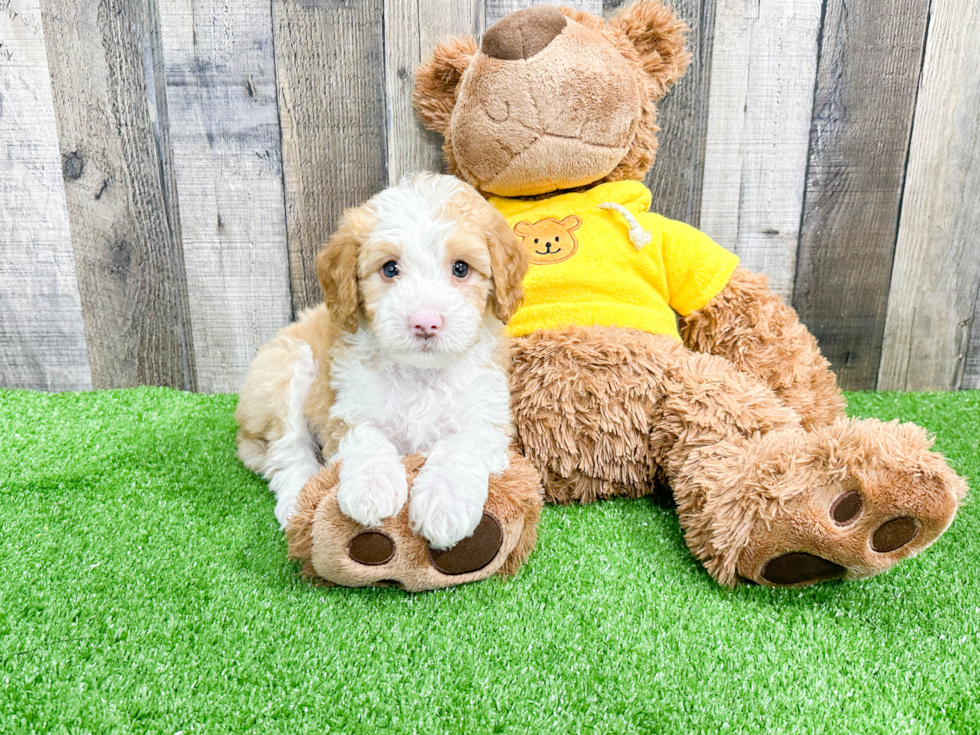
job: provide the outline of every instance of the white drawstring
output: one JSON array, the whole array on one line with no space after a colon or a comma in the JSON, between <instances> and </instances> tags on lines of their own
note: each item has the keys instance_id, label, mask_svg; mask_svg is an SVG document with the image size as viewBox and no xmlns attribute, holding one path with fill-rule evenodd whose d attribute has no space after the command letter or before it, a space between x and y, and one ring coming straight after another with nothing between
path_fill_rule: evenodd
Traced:
<instances>
[{"instance_id":1,"label":"white drawstring","mask_svg":"<svg viewBox=\"0 0 980 735\"><path fill-rule=\"evenodd\" d=\"M602 209L615 210L626 219L629 225L629 238L635 249L640 250L651 242L652 236L641 226L632 213L631 213L624 207L616 203L607 202L597 205Z\"/></svg>"}]
</instances>

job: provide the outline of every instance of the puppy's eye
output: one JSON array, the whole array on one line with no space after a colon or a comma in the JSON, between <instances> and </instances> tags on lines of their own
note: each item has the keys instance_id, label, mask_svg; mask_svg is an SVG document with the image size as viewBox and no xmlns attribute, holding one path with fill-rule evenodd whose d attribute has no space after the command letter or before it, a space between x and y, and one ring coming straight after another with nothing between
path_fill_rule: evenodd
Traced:
<instances>
[{"instance_id":1,"label":"puppy's eye","mask_svg":"<svg viewBox=\"0 0 980 735\"><path fill-rule=\"evenodd\" d=\"M381 270L383 275L387 278L392 279L396 277L400 271L397 262L393 260L387 262L383 265Z\"/></svg>"},{"instance_id":2,"label":"puppy's eye","mask_svg":"<svg viewBox=\"0 0 980 735\"><path fill-rule=\"evenodd\" d=\"M540 241L536 238L535 237L534 243L536 244Z\"/></svg>"},{"instance_id":3,"label":"puppy's eye","mask_svg":"<svg viewBox=\"0 0 980 735\"><path fill-rule=\"evenodd\" d=\"M468 264L463 261L456 261L453 265L452 271L454 276L458 278L464 278L468 275L470 268Z\"/></svg>"},{"instance_id":4,"label":"puppy's eye","mask_svg":"<svg viewBox=\"0 0 980 735\"><path fill-rule=\"evenodd\" d=\"M555 238L555 242L558 242L559 241L559 237L557 235Z\"/></svg>"}]
</instances>

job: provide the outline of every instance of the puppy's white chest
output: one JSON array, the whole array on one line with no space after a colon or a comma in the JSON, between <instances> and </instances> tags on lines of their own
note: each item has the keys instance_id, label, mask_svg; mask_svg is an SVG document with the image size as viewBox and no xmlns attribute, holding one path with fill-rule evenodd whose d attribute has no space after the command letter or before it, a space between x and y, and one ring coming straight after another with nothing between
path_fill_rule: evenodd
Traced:
<instances>
[{"instance_id":1,"label":"puppy's white chest","mask_svg":"<svg viewBox=\"0 0 980 735\"><path fill-rule=\"evenodd\" d=\"M459 396L447 386L421 384L411 380L407 386L402 380L385 375L377 378L377 391L378 399L373 407L373 416L366 417L382 430L403 454L427 452L436 441L460 430L459 415Z\"/></svg>"},{"instance_id":2,"label":"puppy's white chest","mask_svg":"<svg viewBox=\"0 0 980 735\"><path fill-rule=\"evenodd\" d=\"M336 400L331 412L349 425L367 424L379 429L401 454L427 453L435 442L461 430L461 390L440 371L424 371L396 366L375 370L360 364L342 364L336 364L333 379Z\"/></svg>"}]
</instances>

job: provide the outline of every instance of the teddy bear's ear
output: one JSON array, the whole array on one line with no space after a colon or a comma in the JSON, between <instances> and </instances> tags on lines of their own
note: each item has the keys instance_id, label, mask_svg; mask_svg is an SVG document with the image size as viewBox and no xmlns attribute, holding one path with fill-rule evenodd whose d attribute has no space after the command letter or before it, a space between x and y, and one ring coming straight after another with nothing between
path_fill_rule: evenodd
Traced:
<instances>
[{"instance_id":1,"label":"teddy bear's ear","mask_svg":"<svg viewBox=\"0 0 980 735\"><path fill-rule=\"evenodd\" d=\"M610 21L610 25L624 33L636 49L644 66L644 70L654 82L653 97L657 100L661 99L675 82L682 76L691 60L691 55L686 46L686 41L689 30L688 25L659 0L640 0L617 13Z\"/></svg>"},{"instance_id":2,"label":"teddy bear's ear","mask_svg":"<svg viewBox=\"0 0 980 735\"><path fill-rule=\"evenodd\" d=\"M418 116L426 128L444 135L448 129L451 116L456 103L456 92L463 74L470 64L478 48L475 40L470 37L450 38L436 47L431 58L419 66L415 72L415 86L413 92L413 103Z\"/></svg>"}]
</instances>

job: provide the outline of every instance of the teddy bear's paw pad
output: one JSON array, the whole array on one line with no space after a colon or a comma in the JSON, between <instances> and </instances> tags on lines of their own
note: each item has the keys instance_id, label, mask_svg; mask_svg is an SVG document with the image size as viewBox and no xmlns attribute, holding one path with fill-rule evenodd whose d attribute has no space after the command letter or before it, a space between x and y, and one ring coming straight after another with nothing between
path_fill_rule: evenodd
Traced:
<instances>
[{"instance_id":1,"label":"teddy bear's paw pad","mask_svg":"<svg viewBox=\"0 0 980 735\"><path fill-rule=\"evenodd\" d=\"M888 521L880 526L874 533L871 540L872 549L879 553L888 553L899 549L907 545L918 535L920 524L917 519L909 517L900 517Z\"/></svg>"},{"instance_id":2,"label":"teddy bear's paw pad","mask_svg":"<svg viewBox=\"0 0 980 735\"><path fill-rule=\"evenodd\" d=\"M830 513L835 523L840 526L845 526L849 525L858 519L864 507L864 503L861 494L855 491L851 491L843 494L836 499L831 506Z\"/></svg>"},{"instance_id":3,"label":"teddy bear's paw pad","mask_svg":"<svg viewBox=\"0 0 980 735\"><path fill-rule=\"evenodd\" d=\"M764 580L774 585L784 586L808 584L840 578L844 576L847 570L843 567L833 562L818 556L803 552L792 552L777 557L769 561L765 566L761 574Z\"/></svg>"},{"instance_id":4,"label":"teddy bear's paw pad","mask_svg":"<svg viewBox=\"0 0 980 735\"><path fill-rule=\"evenodd\" d=\"M913 540L918 535L921 525L917 518L905 516L893 518L882 523L872 534L870 545L875 552L886 553L898 550ZM864 501L860 492L850 491L839 496L830 506L830 515L837 526L843 527L850 526L860 518L864 509Z\"/></svg>"},{"instance_id":5,"label":"teddy bear's paw pad","mask_svg":"<svg viewBox=\"0 0 980 735\"><path fill-rule=\"evenodd\" d=\"M375 566L382 565L391 560L395 552L395 544L386 534L375 531L366 531L356 535L351 541L348 547L348 556L357 563L368 566Z\"/></svg>"},{"instance_id":6,"label":"teddy bear's paw pad","mask_svg":"<svg viewBox=\"0 0 980 735\"><path fill-rule=\"evenodd\" d=\"M504 536L500 523L491 515L484 512L481 520L471 536L467 537L448 550L440 551L429 549L429 555L432 566L444 575L451 576L473 573L485 568L495 559L503 544Z\"/></svg>"}]
</instances>

